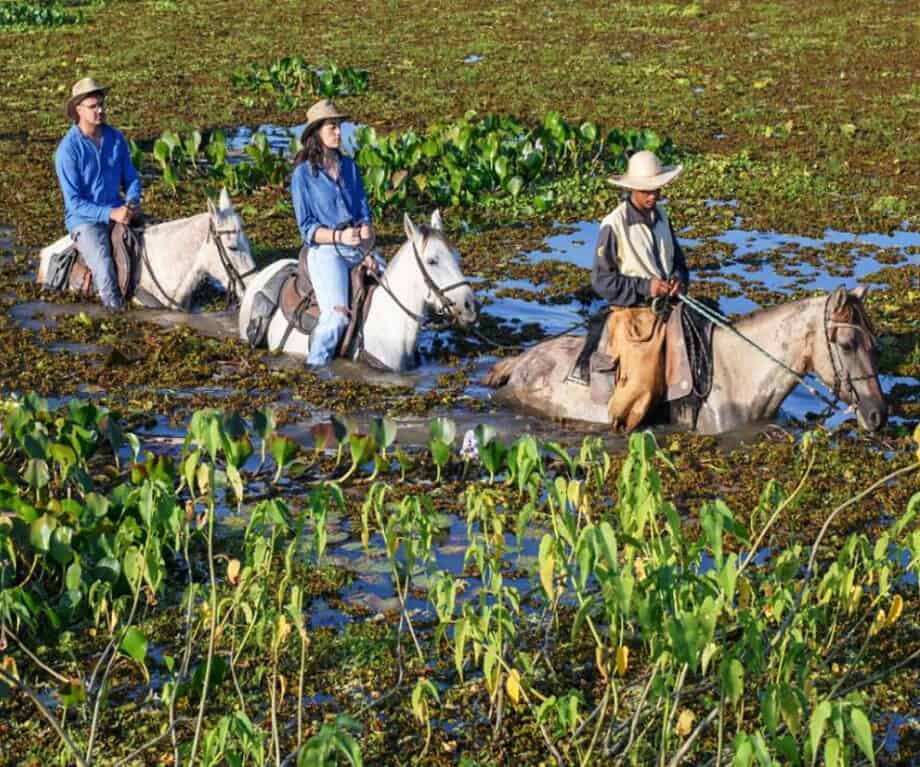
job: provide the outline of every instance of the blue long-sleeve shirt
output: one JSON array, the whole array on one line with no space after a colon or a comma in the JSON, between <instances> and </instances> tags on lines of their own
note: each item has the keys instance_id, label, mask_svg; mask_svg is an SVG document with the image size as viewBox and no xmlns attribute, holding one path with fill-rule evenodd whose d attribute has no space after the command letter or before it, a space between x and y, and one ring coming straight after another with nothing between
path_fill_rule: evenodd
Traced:
<instances>
[{"instance_id":1,"label":"blue long-sleeve shirt","mask_svg":"<svg viewBox=\"0 0 920 767\"><path fill-rule=\"evenodd\" d=\"M352 158L343 155L340 160L339 178L335 182L321 167L315 170L310 162L303 162L296 167L292 175L291 192L297 224L306 246L314 245L314 236L317 228L322 227L334 229L347 222L356 226L371 223L371 215L360 171Z\"/></svg>"},{"instance_id":2,"label":"blue long-sleeve shirt","mask_svg":"<svg viewBox=\"0 0 920 767\"><path fill-rule=\"evenodd\" d=\"M112 210L128 202L139 203L141 196L141 181L131 159L129 147L123 135L113 127L104 124L100 145L84 136L75 123L58 145L55 156L55 167L64 199L66 228L70 231L80 224L108 223Z\"/></svg>"}]
</instances>

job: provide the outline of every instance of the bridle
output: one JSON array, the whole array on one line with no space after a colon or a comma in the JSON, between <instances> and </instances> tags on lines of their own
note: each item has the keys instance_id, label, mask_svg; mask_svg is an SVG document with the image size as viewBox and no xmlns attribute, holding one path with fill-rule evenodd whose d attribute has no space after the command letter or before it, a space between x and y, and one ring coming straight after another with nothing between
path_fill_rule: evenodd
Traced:
<instances>
[{"instance_id":1,"label":"bridle","mask_svg":"<svg viewBox=\"0 0 920 767\"><path fill-rule=\"evenodd\" d=\"M842 395L846 393L851 401L851 407L856 407L860 401L860 396L853 382L875 379L877 373L872 373L854 377L845 369L840 351L835 351L839 345L836 341L836 332L838 328L848 328L858 331L864 335L870 350L876 347L876 337L870 328L864 326L863 322L854 322L835 319L830 310L831 295L825 303L824 314L824 333L833 375L833 381L832 394L836 401L845 401ZM854 314L859 318L857 311L851 308Z\"/></svg>"},{"instance_id":2,"label":"bridle","mask_svg":"<svg viewBox=\"0 0 920 767\"><path fill-rule=\"evenodd\" d=\"M415 260L430 294L437 300L435 314L441 318L441 322L429 322L425 316L412 311L398 298L389 286L386 273L381 277L374 276L378 284L393 300L400 309L412 319L428 329L442 330L453 326L459 322L460 313L457 309L457 303L448 296L448 292L464 286L471 287L471 283L465 278L445 286L440 286L436 283L427 270L417 248L414 237L410 241Z\"/></svg>"},{"instance_id":3,"label":"bridle","mask_svg":"<svg viewBox=\"0 0 920 767\"><path fill-rule=\"evenodd\" d=\"M209 215L209 230L206 242L213 239L215 243L221 263L228 277L227 302L228 308L238 303L242 298L245 291L245 278L259 271L258 267L254 267L247 272L241 273L230 258L229 252L240 253L238 245L226 245L223 239L225 235L238 235L240 231L238 228L218 228L214 221L214 217Z\"/></svg>"},{"instance_id":4,"label":"bridle","mask_svg":"<svg viewBox=\"0 0 920 767\"><path fill-rule=\"evenodd\" d=\"M833 398L828 397L811 385L804 375L797 372L737 329L728 317L687 294L680 293L677 298L692 309L718 326L732 333L763 355L798 381L808 392L827 405L830 410L838 409L843 404L845 410L855 409L860 399L852 382L874 378L876 374L854 377L847 374L846 379L840 373L845 369L842 362L839 366L834 354L833 347L838 345L832 339L837 327L852 327L864 332L874 346L874 336L871 331L861 325L834 319L830 311L830 302L834 295L829 296L825 303L823 317L825 338L834 376L833 387L830 387ZM853 401L851 405L840 397L845 379L849 393Z\"/></svg>"}]
</instances>

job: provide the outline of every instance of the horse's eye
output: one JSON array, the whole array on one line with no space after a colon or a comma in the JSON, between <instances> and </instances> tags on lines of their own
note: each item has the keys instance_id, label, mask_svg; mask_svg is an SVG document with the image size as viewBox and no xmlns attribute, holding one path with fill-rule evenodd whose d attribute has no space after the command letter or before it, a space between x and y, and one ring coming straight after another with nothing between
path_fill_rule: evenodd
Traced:
<instances>
[{"instance_id":1,"label":"horse's eye","mask_svg":"<svg viewBox=\"0 0 920 767\"><path fill-rule=\"evenodd\" d=\"M430 258L428 259L427 260L427 264L430 266L437 266L438 262L437 258Z\"/></svg>"}]
</instances>

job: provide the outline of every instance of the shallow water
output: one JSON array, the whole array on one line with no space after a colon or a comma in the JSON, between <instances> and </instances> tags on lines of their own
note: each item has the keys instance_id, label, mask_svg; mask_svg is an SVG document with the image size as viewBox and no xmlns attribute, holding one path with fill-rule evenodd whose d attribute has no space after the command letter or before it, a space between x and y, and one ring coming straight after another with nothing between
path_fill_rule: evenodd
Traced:
<instances>
[{"instance_id":1,"label":"shallow water","mask_svg":"<svg viewBox=\"0 0 920 767\"><path fill-rule=\"evenodd\" d=\"M288 158L291 154L292 141L298 141L306 126L306 122L298 125L287 127L274 124L261 124L254 130L247 126L240 126L228 132L227 139L228 157L240 160L244 159L243 150L249 144L256 133L265 133L270 148L277 153ZM341 135L342 149L346 154L353 155L357 149L357 142L356 133L360 125L349 121L342 121L341 126Z\"/></svg>"}]
</instances>

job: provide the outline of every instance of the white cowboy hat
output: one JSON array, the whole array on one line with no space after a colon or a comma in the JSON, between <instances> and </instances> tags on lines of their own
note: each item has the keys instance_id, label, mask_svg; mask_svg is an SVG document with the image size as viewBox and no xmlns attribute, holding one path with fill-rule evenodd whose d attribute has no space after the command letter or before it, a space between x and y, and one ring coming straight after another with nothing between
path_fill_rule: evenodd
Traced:
<instances>
[{"instance_id":1,"label":"white cowboy hat","mask_svg":"<svg viewBox=\"0 0 920 767\"><path fill-rule=\"evenodd\" d=\"M350 116L349 115L339 111L334 102L328 99L324 99L317 102L310 107L307 113L307 122L303 132L304 137L309 134L325 120L342 120Z\"/></svg>"},{"instance_id":2,"label":"white cowboy hat","mask_svg":"<svg viewBox=\"0 0 920 767\"><path fill-rule=\"evenodd\" d=\"M110 87L101 85L91 77L87 77L80 80L73 85L70 99L65 103L64 111L72 120L77 121L77 116L75 108L81 101L92 94L99 93L104 96L108 91Z\"/></svg>"},{"instance_id":3,"label":"white cowboy hat","mask_svg":"<svg viewBox=\"0 0 920 767\"><path fill-rule=\"evenodd\" d=\"M651 191L659 189L679 176L683 169L682 165L674 166L662 166L658 158L652 151L642 150L632 155L629 160L626 175L610 177L610 182L616 185L630 190Z\"/></svg>"}]
</instances>

